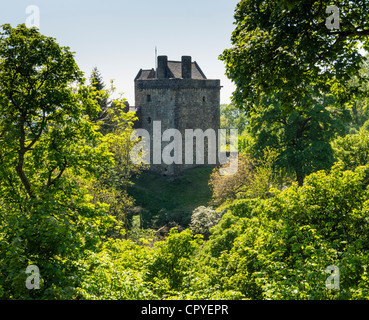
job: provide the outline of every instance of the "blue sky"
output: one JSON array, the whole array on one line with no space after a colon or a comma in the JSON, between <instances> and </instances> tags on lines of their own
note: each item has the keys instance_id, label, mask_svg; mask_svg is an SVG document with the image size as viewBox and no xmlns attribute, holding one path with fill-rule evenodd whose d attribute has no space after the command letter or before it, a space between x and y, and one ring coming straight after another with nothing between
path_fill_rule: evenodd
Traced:
<instances>
[{"instance_id":1,"label":"blue sky","mask_svg":"<svg viewBox=\"0 0 369 320\"><path fill-rule=\"evenodd\" d=\"M191 55L209 79L220 79L223 87L221 94L221 103L229 103L234 87L233 83L225 76L224 63L217 58L224 50L230 47L230 38L235 26L233 16L238 0L188 0L184 1L172 0L144 0L128 1L106 0L102 1L92 0L87 1L67 0L44 0L32 1L17 0L3 2L0 6L0 24L9 23L13 26L24 23L30 15L26 13L26 8L31 5L37 6L40 11L40 30L42 34L54 37L60 45L70 47L72 51L76 52L76 61L80 68L88 76L95 65L100 71L106 84L113 78L118 91L124 93L130 104L134 106L134 79L139 70L155 67L155 46L157 46L159 55L167 55L169 60L180 60L182 55Z\"/></svg>"}]
</instances>

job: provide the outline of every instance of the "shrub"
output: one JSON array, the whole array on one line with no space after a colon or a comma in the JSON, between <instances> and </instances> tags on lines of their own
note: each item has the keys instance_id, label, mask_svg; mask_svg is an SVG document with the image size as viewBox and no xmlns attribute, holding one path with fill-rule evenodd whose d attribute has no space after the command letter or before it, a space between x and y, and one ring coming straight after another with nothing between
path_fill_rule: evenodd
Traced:
<instances>
[{"instance_id":1,"label":"shrub","mask_svg":"<svg viewBox=\"0 0 369 320\"><path fill-rule=\"evenodd\" d=\"M369 260L369 218L369 193L363 188L364 168L353 171L344 171L341 164L336 164L329 173L320 171L307 177L303 187L299 187L295 184L283 192L276 192L273 198L266 199L240 200L233 202L219 224L211 229L211 236L206 244L205 259L212 266L213 274L209 282L223 290L229 290L241 293L244 298L257 299L369 299L367 267ZM336 265L340 271L340 290L328 290L324 284L328 276L325 271L329 265Z\"/></svg>"},{"instance_id":2,"label":"shrub","mask_svg":"<svg viewBox=\"0 0 369 320\"><path fill-rule=\"evenodd\" d=\"M193 211L191 218L191 222L189 228L196 234L202 234L206 240L210 234L210 228L216 225L220 220L222 216L222 213L215 210L209 207L201 206Z\"/></svg>"}]
</instances>

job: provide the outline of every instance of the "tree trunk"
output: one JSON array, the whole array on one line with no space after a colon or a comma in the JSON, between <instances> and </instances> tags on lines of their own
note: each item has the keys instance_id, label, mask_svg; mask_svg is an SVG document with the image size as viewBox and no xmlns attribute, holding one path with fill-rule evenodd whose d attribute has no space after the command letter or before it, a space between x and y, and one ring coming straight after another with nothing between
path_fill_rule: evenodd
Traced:
<instances>
[{"instance_id":1,"label":"tree trunk","mask_svg":"<svg viewBox=\"0 0 369 320\"><path fill-rule=\"evenodd\" d=\"M300 187L303 186L305 176L304 175L301 170L296 170L296 179L298 183L298 184Z\"/></svg>"},{"instance_id":2,"label":"tree trunk","mask_svg":"<svg viewBox=\"0 0 369 320\"><path fill-rule=\"evenodd\" d=\"M16 171L27 193L30 198L33 198L33 195L29 181L23 169L26 150L25 143L25 131L24 126L26 117L26 113L23 113L22 116L20 123L20 134L19 143L18 158L18 162L16 167Z\"/></svg>"}]
</instances>

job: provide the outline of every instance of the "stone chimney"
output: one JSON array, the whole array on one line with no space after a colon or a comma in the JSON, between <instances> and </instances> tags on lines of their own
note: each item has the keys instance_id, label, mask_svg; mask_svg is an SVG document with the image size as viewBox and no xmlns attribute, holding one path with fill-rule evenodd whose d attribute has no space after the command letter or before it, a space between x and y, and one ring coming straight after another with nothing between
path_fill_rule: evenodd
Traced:
<instances>
[{"instance_id":1,"label":"stone chimney","mask_svg":"<svg viewBox=\"0 0 369 320\"><path fill-rule=\"evenodd\" d=\"M182 78L185 79L191 79L192 77L192 60L191 56L182 56Z\"/></svg>"},{"instance_id":2,"label":"stone chimney","mask_svg":"<svg viewBox=\"0 0 369 320\"><path fill-rule=\"evenodd\" d=\"M168 59L168 57L166 56L158 56L158 65L157 74L157 78L161 79L163 78L167 78Z\"/></svg>"}]
</instances>

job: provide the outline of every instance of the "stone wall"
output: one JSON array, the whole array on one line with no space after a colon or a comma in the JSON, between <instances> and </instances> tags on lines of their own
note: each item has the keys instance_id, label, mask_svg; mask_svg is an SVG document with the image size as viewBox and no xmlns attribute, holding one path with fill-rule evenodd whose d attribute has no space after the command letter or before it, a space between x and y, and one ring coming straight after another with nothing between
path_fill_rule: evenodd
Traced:
<instances>
[{"instance_id":1,"label":"stone wall","mask_svg":"<svg viewBox=\"0 0 369 320\"><path fill-rule=\"evenodd\" d=\"M153 163L153 125L154 121L161 121L161 129L162 133L167 129L178 129L182 135L182 163L185 163L185 129L201 129L204 131L211 128L217 132L220 126L220 80L178 79L155 79L141 80L135 80L135 102L137 110L137 114L140 120L138 126L146 130L150 133L151 141L151 163ZM167 165L162 162L161 164L152 164L150 170L167 175L177 175L183 170L198 166L195 158L192 164L187 164ZM161 148L162 150L171 142L162 142ZM208 149L206 141L205 142L205 155ZM207 156L205 156L205 166L208 162Z\"/></svg>"}]
</instances>

